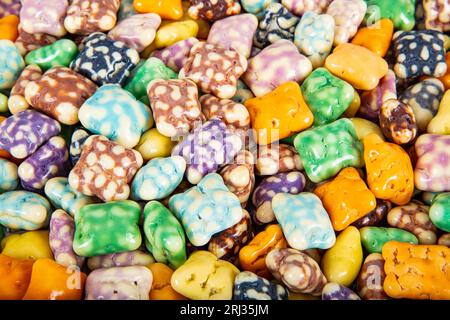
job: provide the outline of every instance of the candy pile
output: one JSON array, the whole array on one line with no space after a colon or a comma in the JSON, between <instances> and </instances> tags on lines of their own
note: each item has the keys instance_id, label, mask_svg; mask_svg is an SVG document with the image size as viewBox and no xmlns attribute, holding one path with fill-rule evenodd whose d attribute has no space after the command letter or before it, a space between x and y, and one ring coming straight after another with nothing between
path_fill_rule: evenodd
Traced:
<instances>
[{"instance_id":1,"label":"candy pile","mask_svg":"<svg viewBox=\"0 0 450 320\"><path fill-rule=\"evenodd\" d=\"M136 299L149 300L196 299L275 300L298 299L450 299L450 50L450 0L271 0L45 0L1 0L0 13L0 299Z\"/></svg>"}]
</instances>

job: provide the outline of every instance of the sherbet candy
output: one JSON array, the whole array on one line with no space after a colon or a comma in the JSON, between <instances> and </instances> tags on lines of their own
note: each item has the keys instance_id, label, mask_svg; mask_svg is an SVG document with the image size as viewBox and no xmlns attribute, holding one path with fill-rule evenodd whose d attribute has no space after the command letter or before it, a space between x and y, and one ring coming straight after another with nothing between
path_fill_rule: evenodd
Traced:
<instances>
[{"instance_id":1,"label":"sherbet candy","mask_svg":"<svg viewBox=\"0 0 450 320\"><path fill-rule=\"evenodd\" d=\"M182 265L186 260L186 245L184 231L180 223L166 207L157 201L149 201L144 208L144 222L143 227L145 235L145 243L147 248L152 254L157 262L166 263L172 268L176 269Z\"/></svg>"},{"instance_id":2,"label":"sherbet candy","mask_svg":"<svg viewBox=\"0 0 450 320\"><path fill-rule=\"evenodd\" d=\"M257 29L258 23L256 16L249 14L241 14L239 15L231 16L217 21L213 24L208 35L207 43L218 45L226 49L233 49L248 59L250 55L253 42L253 37Z\"/></svg>"},{"instance_id":3,"label":"sherbet candy","mask_svg":"<svg viewBox=\"0 0 450 320\"><path fill-rule=\"evenodd\" d=\"M13 87L21 72L25 65L24 61L17 48L14 43L9 40L0 40L0 89L9 89Z\"/></svg>"},{"instance_id":4,"label":"sherbet candy","mask_svg":"<svg viewBox=\"0 0 450 320\"><path fill-rule=\"evenodd\" d=\"M226 229L239 222L243 216L243 212L238 198L232 193L226 187L221 176L215 173L211 173L207 175L195 186L182 193L172 196L169 201L169 205L170 209L182 223L190 242L195 246L201 246L207 244L213 235Z\"/></svg>"},{"instance_id":5,"label":"sherbet candy","mask_svg":"<svg viewBox=\"0 0 450 320\"><path fill-rule=\"evenodd\" d=\"M264 178L255 189L252 196L252 202L256 209L255 218L259 223L268 223L276 219L272 207L272 200L275 195L282 192L286 193L295 194L302 192L305 186L306 180L303 174L298 171L290 171L292 172L278 173Z\"/></svg>"},{"instance_id":6,"label":"sherbet candy","mask_svg":"<svg viewBox=\"0 0 450 320\"><path fill-rule=\"evenodd\" d=\"M171 280L171 285L174 290L192 300L231 300L233 295L234 280L239 271L234 265L226 261L218 259L214 254L206 251L196 251L190 255L189 259L179 268L173 274Z\"/></svg>"},{"instance_id":7,"label":"sherbet candy","mask_svg":"<svg viewBox=\"0 0 450 320\"><path fill-rule=\"evenodd\" d=\"M339 119L329 124L299 133L294 141L295 147L300 155L306 173L310 180L317 183L332 177L345 167L361 167L364 165L363 154L363 147L356 134L355 128L350 120L346 119Z\"/></svg>"},{"instance_id":8,"label":"sherbet candy","mask_svg":"<svg viewBox=\"0 0 450 320\"><path fill-rule=\"evenodd\" d=\"M22 185L25 190L36 191L42 190L48 180L56 176L62 176L67 175L69 155L65 140L59 136L51 138L34 153L24 161L22 162L18 168L18 174Z\"/></svg>"},{"instance_id":9,"label":"sherbet candy","mask_svg":"<svg viewBox=\"0 0 450 320\"><path fill-rule=\"evenodd\" d=\"M126 267L116 267L97 269L91 272L86 279L86 300L149 300L149 293L151 289L153 278L152 273L147 267L141 266L128 266Z\"/></svg>"},{"instance_id":10,"label":"sherbet candy","mask_svg":"<svg viewBox=\"0 0 450 320\"><path fill-rule=\"evenodd\" d=\"M393 2L386 1L382 0L365 0L368 6L366 18L368 22L372 23L376 23L380 18L387 18L391 20L394 24L395 29L399 30L403 30L407 31L413 29L415 24L415 6L416 2L422 2L422 0L397 0ZM429 1L423 1L426 2L431 2Z\"/></svg>"},{"instance_id":11,"label":"sherbet candy","mask_svg":"<svg viewBox=\"0 0 450 320\"><path fill-rule=\"evenodd\" d=\"M443 193L436 196L433 201L431 206L429 215L431 220L436 227L446 232L450 232L450 193Z\"/></svg>"},{"instance_id":12,"label":"sherbet candy","mask_svg":"<svg viewBox=\"0 0 450 320\"><path fill-rule=\"evenodd\" d=\"M308 76L312 70L312 64L306 57L299 53L297 47L290 41L283 39L268 46L248 61L248 66L247 70L241 78L249 87L256 96L260 96L265 95L284 83L289 81L300 82Z\"/></svg>"},{"instance_id":13,"label":"sherbet candy","mask_svg":"<svg viewBox=\"0 0 450 320\"><path fill-rule=\"evenodd\" d=\"M124 85L130 75L131 70L137 65L140 59L137 51L128 47L121 41L115 41L109 38L103 33L97 32L91 34L85 38L82 43L82 48L76 58L71 62L70 67L82 75L90 79L100 86L106 84L115 84Z\"/></svg>"},{"instance_id":14,"label":"sherbet candy","mask_svg":"<svg viewBox=\"0 0 450 320\"><path fill-rule=\"evenodd\" d=\"M337 46L341 44L346 43L355 35L361 22L362 22L367 9L367 4L362 0L333 0L327 9L326 14L330 15L334 18L335 22L335 28L334 45Z\"/></svg>"},{"instance_id":15,"label":"sherbet candy","mask_svg":"<svg viewBox=\"0 0 450 320\"><path fill-rule=\"evenodd\" d=\"M49 243L49 230L39 230L37 231L30 231L22 233L14 233L9 235L3 239L1 244L2 250L2 254L17 259L33 259L33 260L45 258L53 259L53 255Z\"/></svg>"},{"instance_id":16,"label":"sherbet candy","mask_svg":"<svg viewBox=\"0 0 450 320\"><path fill-rule=\"evenodd\" d=\"M18 16L20 11L21 5L21 0L3 0L0 4L0 17L2 17L10 15L14 15Z\"/></svg>"},{"instance_id":17,"label":"sherbet candy","mask_svg":"<svg viewBox=\"0 0 450 320\"><path fill-rule=\"evenodd\" d=\"M342 285L337 283L329 282L323 287L322 294L322 300L361 300L359 296L350 289Z\"/></svg>"},{"instance_id":18,"label":"sherbet candy","mask_svg":"<svg viewBox=\"0 0 450 320\"><path fill-rule=\"evenodd\" d=\"M78 161L81 155L82 149L84 143L91 135L89 132L81 128L77 129L75 129L72 134L70 143L69 152L70 158L72 165L75 165Z\"/></svg>"},{"instance_id":19,"label":"sherbet candy","mask_svg":"<svg viewBox=\"0 0 450 320\"><path fill-rule=\"evenodd\" d=\"M259 146L258 151L257 157L255 165L256 173L262 176L269 175L273 175L277 173L284 172L289 172L295 170L299 170L303 169L302 163L299 154L293 146L286 144L277 143L269 145L263 145Z\"/></svg>"},{"instance_id":20,"label":"sherbet candy","mask_svg":"<svg viewBox=\"0 0 450 320\"><path fill-rule=\"evenodd\" d=\"M51 44L36 49L28 53L25 57L25 61L28 65L33 64L38 65L42 70L46 70L56 66L62 66L67 67L73 59L77 56L78 50L77 46L72 40L66 39L61 39Z\"/></svg>"},{"instance_id":21,"label":"sherbet candy","mask_svg":"<svg viewBox=\"0 0 450 320\"><path fill-rule=\"evenodd\" d=\"M326 9L333 0L281 0L282 4L290 11L294 13L295 15L300 16L304 16L307 12L320 13L326 10Z\"/></svg>"},{"instance_id":22,"label":"sherbet candy","mask_svg":"<svg viewBox=\"0 0 450 320\"><path fill-rule=\"evenodd\" d=\"M446 135L423 134L415 141L415 150L418 158L416 164L414 172L414 180L416 188L423 191L441 192L442 191L450 191L450 173L449 169L450 149L450 136Z\"/></svg>"},{"instance_id":23,"label":"sherbet candy","mask_svg":"<svg viewBox=\"0 0 450 320\"><path fill-rule=\"evenodd\" d=\"M22 0L22 7L20 11L20 16L21 28L28 33L33 34L43 33L58 37L64 36L67 32L64 26L63 21L69 4L69 0Z\"/></svg>"},{"instance_id":24,"label":"sherbet candy","mask_svg":"<svg viewBox=\"0 0 450 320\"><path fill-rule=\"evenodd\" d=\"M268 280L253 273L248 271L244 271L239 273L236 277L234 281L234 289L233 300L288 300L288 291L281 285L269 282Z\"/></svg>"},{"instance_id":25,"label":"sherbet candy","mask_svg":"<svg viewBox=\"0 0 450 320\"><path fill-rule=\"evenodd\" d=\"M305 80L301 86L303 95L308 106L314 115L314 125L317 126L330 123L334 121L340 117L350 105L354 97L355 91L350 84L334 76L325 68L318 68L313 71Z\"/></svg>"},{"instance_id":26,"label":"sherbet candy","mask_svg":"<svg viewBox=\"0 0 450 320\"><path fill-rule=\"evenodd\" d=\"M27 191L11 191L0 194L0 223L7 228L25 230L36 230L45 226L50 212L50 203L43 197L38 194Z\"/></svg>"},{"instance_id":27,"label":"sherbet candy","mask_svg":"<svg viewBox=\"0 0 450 320\"><path fill-rule=\"evenodd\" d=\"M111 140L117 142L127 148L132 148L137 145L142 134L152 126L152 116L149 108L141 102L136 100L129 92L124 90L117 85L110 84L101 86L82 106L79 111L79 118L84 127L95 134L100 134L105 136Z\"/></svg>"},{"instance_id":28,"label":"sherbet candy","mask_svg":"<svg viewBox=\"0 0 450 320\"><path fill-rule=\"evenodd\" d=\"M311 62L314 68L323 66L325 59L331 51L333 45L335 24L333 17L327 14L319 14L309 11L307 11L302 17L298 25L296 26L294 36L294 43L299 48L300 52L306 56Z\"/></svg>"},{"instance_id":29,"label":"sherbet candy","mask_svg":"<svg viewBox=\"0 0 450 320\"><path fill-rule=\"evenodd\" d=\"M19 50L19 51L24 57L27 53L31 51L50 44L55 42L59 39L54 36L42 33L31 34L24 31L19 24L18 29L18 36L15 42L15 44Z\"/></svg>"},{"instance_id":30,"label":"sherbet candy","mask_svg":"<svg viewBox=\"0 0 450 320\"><path fill-rule=\"evenodd\" d=\"M111 39L121 41L129 47L134 49L139 52L141 52L152 43L156 35L156 31L161 23L161 19L160 16L154 13L149 13L145 14L139 14L133 15L119 22L108 34Z\"/></svg>"},{"instance_id":31,"label":"sherbet candy","mask_svg":"<svg viewBox=\"0 0 450 320\"><path fill-rule=\"evenodd\" d=\"M134 266L147 266L155 262L153 256L149 253L139 250L135 250L131 251L96 256L88 258L87 263L89 269L92 270L103 268L119 267Z\"/></svg>"},{"instance_id":32,"label":"sherbet candy","mask_svg":"<svg viewBox=\"0 0 450 320\"><path fill-rule=\"evenodd\" d=\"M115 201L99 204L90 204L83 207L75 216L76 229L74 239L73 248L76 254L80 256L89 257L99 255L123 252L138 249L142 240L138 225L141 210L139 205L135 202L128 200L122 201Z\"/></svg>"},{"instance_id":33,"label":"sherbet candy","mask_svg":"<svg viewBox=\"0 0 450 320\"><path fill-rule=\"evenodd\" d=\"M199 19L204 19L210 21L216 21L228 16L239 14L241 10L240 4L238 0L218 0L214 1L206 0L190 0L191 5L189 8L188 13L191 18L195 20Z\"/></svg>"},{"instance_id":34,"label":"sherbet candy","mask_svg":"<svg viewBox=\"0 0 450 320\"><path fill-rule=\"evenodd\" d=\"M381 254L377 253L372 253L367 256L361 268L357 281L357 288L359 296L364 300L385 300L390 298L386 294L383 289L383 285L386 275L384 271L384 260Z\"/></svg>"},{"instance_id":35,"label":"sherbet candy","mask_svg":"<svg viewBox=\"0 0 450 320\"><path fill-rule=\"evenodd\" d=\"M49 244L52 250L56 262L61 265L66 266L76 266L81 267L85 258L77 256L73 250L73 244L75 229L75 224L73 218L64 211L59 209L54 211L51 217L50 222Z\"/></svg>"},{"instance_id":36,"label":"sherbet candy","mask_svg":"<svg viewBox=\"0 0 450 320\"><path fill-rule=\"evenodd\" d=\"M440 101L439 107L435 115L428 124L427 128L427 132L433 134L450 134L450 90L447 90ZM434 108L434 103L437 99L433 99L433 106ZM412 106L414 109L414 102ZM424 104L426 101L424 99Z\"/></svg>"},{"instance_id":37,"label":"sherbet candy","mask_svg":"<svg viewBox=\"0 0 450 320\"><path fill-rule=\"evenodd\" d=\"M276 218L282 228L288 244L294 249L303 250L314 248L327 249L334 245L336 238L330 219L319 198L315 195L311 193L305 192L296 195L282 192L275 195L272 200L272 208Z\"/></svg>"},{"instance_id":38,"label":"sherbet candy","mask_svg":"<svg viewBox=\"0 0 450 320\"><path fill-rule=\"evenodd\" d=\"M178 72L184 65L189 56L190 51L193 45L200 41L196 37L191 37L184 40L179 41L161 50L156 50L151 53L151 56L159 59L164 62L165 65L173 70L173 71Z\"/></svg>"},{"instance_id":39,"label":"sherbet candy","mask_svg":"<svg viewBox=\"0 0 450 320\"><path fill-rule=\"evenodd\" d=\"M6 159L0 158L0 193L6 192L7 191L11 191L16 189L18 185L19 181L18 177L18 173L17 171L18 169L16 164Z\"/></svg>"},{"instance_id":40,"label":"sherbet candy","mask_svg":"<svg viewBox=\"0 0 450 320\"><path fill-rule=\"evenodd\" d=\"M27 65L22 71L16 82L12 88L8 100L8 107L9 111L13 114L26 110L29 106L29 105L25 98L25 89L28 84L32 81L38 80L42 75L42 71L38 66L34 65Z\"/></svg>"},{"instance_id":41,"label":"sherbet candy","mask_svg":"<svg viewBox=\"0 0 450 320\"><path fill-rule=\"evenodd\" d=\"M359 230L361 237L361 242L367 252L372 253L381 253L383 245L388 242L391 241L405 242L414 244L418 244L418 239L411 233L402 229L394 228L377 227L373 226L369 226L363 228Z\"/></svg>"},{"instance_id":42,"label":"sherbet candy","mask_svg":"<svg viewBox=\"0 0 450 320\"><path fill-rule=\"evenodd\" d=\"M178 144L172 149L172 156L179 155L185 159L187 164L185 175L188 181L193 184L197 184L205 176L209 173L216 172L221 165L230 163L230 162L242 147L242 143L240 137L226 128L225 124L220 119L213 119L206 122L200 127L196 128Z\"/></svg>"}]
</instances>

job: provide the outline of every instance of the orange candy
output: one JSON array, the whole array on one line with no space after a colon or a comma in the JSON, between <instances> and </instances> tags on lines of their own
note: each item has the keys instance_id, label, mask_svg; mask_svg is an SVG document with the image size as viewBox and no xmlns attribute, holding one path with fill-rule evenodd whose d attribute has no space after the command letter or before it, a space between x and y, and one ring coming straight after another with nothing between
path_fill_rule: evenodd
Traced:
<instances>
[{"instance_id":1,"label":"orange candy","mask_svg":"<svg viewBox=\"0 0 450 320\"><path fill-rule=\"evenodd\" d=\"M71 269L67 267L58 264L54 261L50 259L38 259L34 264L32 270L30 284L22 300L81 300L86 277L86 275L75 268Z\"/></svg>"},{"instance_id":2,"label":"orange candy","mask_svg":"<svg viewBox=\"0 0 450 320\"><path fill-rule=\"evenodd\" d=\"M166 19L177 20L183 17L183 13L182 2L181 0L134 0L133 6L136 11L140 13L155 13L159 15L162 19Z\"/></svg>"},{"instance_id":3,"label":"orange candy","mask_svg":"<svg viewBox=\"0 0 450 320\"><path fill-rule=\"evenodd\" d=\"M17 300L22 299L28 287L30 280L34 260L23 260L12 258L2 254L0 254L0 300Z\"/></svg>"},{"instance_id":4,"label":"orange candy","mask_svg":"<svg viewBox=\"0 0 450 320\"><path fill-rule=\"evenodd\" d=\"M396 144L385 142L376 134L372 133L363 138L364 150L364 157L367 174L367 181L370 189L376 198L388 200L398 205L404 205L408 203L413 195L414 187L414 179L411 161L406 151Z\"/></svg>"},{"instance_id":5,"label":"orange candy","mask_svg":"<svg viewBox=\"0 0 450 320\"><path fill-rule=\"evenodd\" d=\"M18 35L18 31L19 19L17 16L13 15L9 15L0 19L0 39L6 39L14 42L16 39Z\"/></svg>"},{"instance_id":6,"label":"orange candy","mask_svg":"<svg viewBox=\"0 0 450 320\"><path fill-rule=\"evenodd\" d=\"M446 90L450 89L450 53L449 51L446 55L446 57L447 71L445 75L439 78L438 78L443 84Z\"/></svg>"},{"instance_id":7,"label":"orange candy","mask_svg":"<svg viewBox=\"0 0 450 320\"><path fill-rule=\"evenodd\" d=\"M381 57L385 56L389 48L392 38L394 29L394 25L390 19L382 19L373 25L359 29L355 36L351 42L352 44L359 45L365 47L374 53Z\"/></svg>"},{"instance_id":8,"label":"orange candy","mask_svg":"<svg viewBox=\"0 0 450 320\"><path fill-rule=\"evenodd\" d=\"M313 124L314 116L304 100L301 91L300 86L295 82L290 81L283 84L272 91L262 96L249 99L245 101L245 105L249 112L252 125L256 132L258 144L266 145L278 140L288 137L294 133L301 131L308 128Z\"/></svg>"},{"instance_id":9,"label":"orange candy","mask_svg":"<svg viewBox=\"0 0 450 320\"><path fill-rule=\"evenodd\" d=\"M352 167L344 169L331 181L325 183L316 188L314 192L322 201L325 208L329 214L333 225L334 230L339 231L343 230L351 224L371 211L375 209L376 205L376 199L372 192L367 187L365 183L361 178L357 170Z\"/></svg>"},{"instance_id":10,"label":"orange candy","mask_svg":"<svg viewBox=\"0 0 450 320\"><path fill-rule=\"evenodd\" d=\"M252 239L250 243L242 248L239 253L239 259L242 270L253 272L262 277L270 279L272 276L265 263L265 258L270 251L277 248L287 248L287 244L280 226L276 224L268 225L265 230L260 232Z\"/></svg>"},{"instance_id":11,"label":"orange candy","mask_svg":"<svg viewBox=\"0 0 450 320\"><path fill-rule=\"evenodd\" d=\"M148 267L152 273L153 277L152 287L149 296L150 300L186 300L187 298L177 292L172 288L171 283L171 278L174 271L166 265L162 263L152 263L146 267Z\"/></svg>"}]
</instances>

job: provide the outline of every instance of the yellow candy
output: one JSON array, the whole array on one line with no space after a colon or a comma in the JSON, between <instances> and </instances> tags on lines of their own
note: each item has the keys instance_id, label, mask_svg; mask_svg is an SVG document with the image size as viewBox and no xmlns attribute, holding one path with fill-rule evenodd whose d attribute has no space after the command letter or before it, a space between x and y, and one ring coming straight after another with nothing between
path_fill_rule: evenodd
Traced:
<instances>
[{"instance_id":1,"label":"yellow candy","mask_svg":"<svg viewBox=\"0 0 450 320\"><path fill-rule=\"evenodd\" d=\"M173 273L171 280L171 285L175 291L190 299L197 300L231 300L233 295L234 279L239 271L234 265L229 262L218 259L213 253L206 251L195 251L186 262Z\"/></svg>"},{"instance_id":2,"label":"yellow candy","mask_svg":"<svg viewBox=\"0 0 450 320\"><path fill-rule=\"evenodd\" d=\"M146 161L158 157L166 157L170 156L172 148L175 146L176 142L171 140L171 138L165 136L160 134L156 128L154 128L147 131L142 135L140 140L138 144L135 148L138 152L140 152L145 162Z\"/></svg>"},{"instance_id":3,"label":"yellow candy","mask_svg":"<svg viewBox=\"0 0 450 320\"><path fill-rule=\"evenodd\" d=\"M343 231L338 236L335 244L332 248L328 249L322 259L322 270L328 281L337 283L348 287L357 277L363 261L363 253L361 243L360 234L357 228L350 226Z\"/></svg>"},{"instance_id":4,"label":"yellow candy","mask_svg":"<svg viewBox=\"0 0 450 320\"><path fill-rule=\"evenodd\" d=\"M31 231L20 234L13 234L8 236L2 240L1 245L2 251L1 253L7 256L18 259L32 259L34 260L42 258L46 258L53 259L53 255L51 250L49 246L49 231Z\"/></svg>"},{"instance_id":5,"label":"yellow candy","mask_svg":"<svg viewBox=\"0 0 450 320\"><path fill-rule=\"evenodd\" d=\"M376 134L378 136L384 141L385 139L379 126L373 122L370 121L366 119L360 118L350 118L354 126L359 140L363 140L365 136L366 136L372 133Z\"/></svg>"},{"instance_id":6,"label":"yellow candy","mask_svg":"<svg viewBox=\"0 0 450 320\"><path fill-rule=\"evenodd\" d=\"M356 90L354 90L354 94L353 99L350 105L346 110L344 113L344 116L347 117L354 117L358 111L361 105L361 101L360 96Z\"/></svg>"},{"instance_id":7,"label":"yellow candy","mask_svg":"<svg viewBox=\"0 0 450 320\"><path fill-rule=\"evenodd\" d=\"M157 48L162 48L167 47L179 41L184 40L191 37L196 37L199 29L199 25L194 21L190 20L180 21L169 23L159 28L156 34L155 41Z\"/></svg>"},{"instance_id":8,"label":"yellow candy","mask_svg":"<svg viewBox=\"0 0 450 320\"><path fill-rule=\"evenodd\" d=\"M442 99L437 113L433 119L429 123L427 129L428 133L436 134L449 135L450 133L450 90L447 90L444 95Z\"/></svg>"}]
</instances>

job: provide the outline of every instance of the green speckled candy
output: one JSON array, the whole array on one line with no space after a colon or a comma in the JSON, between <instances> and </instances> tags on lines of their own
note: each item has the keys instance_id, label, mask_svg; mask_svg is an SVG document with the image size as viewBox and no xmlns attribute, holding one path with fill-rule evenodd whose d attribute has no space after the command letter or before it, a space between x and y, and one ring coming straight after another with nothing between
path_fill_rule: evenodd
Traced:
<instances>
[{"instance_id":1,"label":"green speckled candy","mask_svg":"<svg viewBox=\"0 0 450 320\"><path fill-rule=\"evenodd\" d=\"M447 193L442 193L436 196L433 200L432 204L430 208L429 215L432 222L436 227L446 232L450 232L450 192L445 192Z\"/></svg>"},{"instance_id":2,"label":"green speckled candy","mask_svg":"<svg viewBox=\"0 0 450 320\"><path fill-rule=\"evenodd\" d=\"M177 79L177 74L173 70L169 68L159 59L151 57L144 63L138 66L133 70L129 81L124 88L124 89L128 91L138 100L148 105L149 105L149 100L147 94L147 87L150 81L157 79Z\"/></svg>"},{"instance_id":3,"label":"green speckled candy","mask_svg":"<svg viewBox=\"0 0 450 320\"><path fill-rule=\"evenodd\" d=\"M78 52L77 45L72 41L68 39L62 39L57 41L52 44L39 48L28 53L25 58L26 65L34 64L38 66L45 71L55 66L63 66L68 67L70 63L76 56Z\"/></svg>"},{"instance_id":4,"label":"green speckled candy","mask_svg":"<svg viewBox=\"0 0 450 320\"><path fill-rule=\"evenodd\" d=\"M325 68L318 68L308 76L301 86L302 92L306 102L314 115L314 125L318 126L332 122L340 117L350 105L354 97L354 90L350 84L334 76Z\"/></svg>"},{"instance_id":5,"label":"green speckled candy","mask_svg":"<svg viewBox=\"0 0 450 320\"><path fill-rule=\"evenodd\" d=\"M153 255L156 261L167 264L171 267L175 269L182 265L186 260L186 247L184 231L180 223L175 217L167 208L157 201L149 201L144 209L144 226L143 226L146 239L146 247Z\"/></svg>"},{"instance_id":6,"label":"green speckled candy","mask_svg":"<svg viewBox=\"0 0 450 320\"><path fill-rule=\"evenodd\" d=\"M355 129L351 121L347 119L341 119L329 124L304 131L298 134L294 141L294 145L301 158L306 173L311 181L318 183L334 176L342 169L348 167L361 167L364 165L363 152L363 147L357 136Z\"/></svg>"},{"instance_id":7,"label":"green speckled candy","mask_svg":"<svg viewBox=\"0 0 450 320\"><path fill-rule=\"evenodd\" d=\"M383 246L386 242L393 241L404 242L414 244L418 244L418 240L415 235L407 231L400 229L396 228L374 227L370 226L368 227L364 227L360 229L361 241L364 248L370 253L381 253Z\"/></svg>"},{"instance_id":8,"label":"green speckled candy","mask_svg":"<svg viewBox=\"0 0 450 320\"><path fill-rule=\"evenodd\" d=\"M381 0L364 0L367 4L367 12L365 18L366 24L373 24L379 20L385 18L389 18L394 24L395 29L400 30L409 31L413 29L415 24L415 8L416 0L397 0L393 1Z\"/></svg>"},{"instance_id":9,"label":"green speckled candy","mask_svg":"<svg viewBox=\"0 0 450 320\"><path fill-rule=\"evenodd\" d=\"M100 255L117 253L126 251L130 251L138 249L142 241L138 224L140 216L140 207L136 202L128 200L116 201L100 204L92 204L82 207L75 217L76 228L73 245L74 252L80 256L90 257Z\"/></svg>"}]
</instances>

